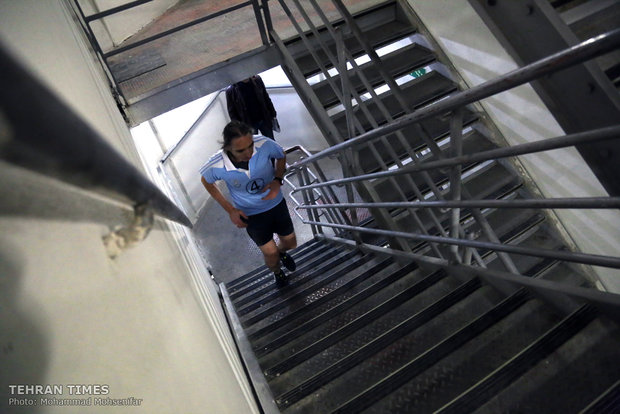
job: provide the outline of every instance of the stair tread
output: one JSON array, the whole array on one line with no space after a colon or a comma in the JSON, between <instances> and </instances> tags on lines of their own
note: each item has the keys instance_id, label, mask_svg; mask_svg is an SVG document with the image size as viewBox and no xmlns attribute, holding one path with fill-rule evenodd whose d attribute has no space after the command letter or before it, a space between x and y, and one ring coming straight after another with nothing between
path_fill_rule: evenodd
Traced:
<instances>
[{"instance_id":1,"label":"stair tread","mask_svg":"<svg viewBox=\"0 0 620 414\"><path fill-rule=\"evenodd\" d=\"M409 24L397 21L392 21L376 27L363 31L366 39L373 48L376 49L411 35L417 32ZM312 54L306 48L305 53L294 55L295 61L306 78L310 77L320 72L320 68ZM347 36L344 40L346 49L356 58L365 53L362 45L352 36ZM327 55L322 51L315 52L323 65L329 69L334 66L331 65ZM330 38L327 45L332 56L336 56L336 47L334 42Z\"/></svg>"},{"instance_id":2,"label":"stair tread","mask_svg":"<svg viewBox=\"0 0 620 414\"><path fill-rule=\"evenodd\" d=\"M293 328L308 321L321 312L339 304L355 291L356 287L369 279L373 279L372 273L378 272L384 266L385 260L376 259L366 255L363 261L357 261L356 266L344 274L332 274L329 280L313 284L312 288L285 299L289 306L255 324L248 332L248 336L255 346L259 346L258 339L263 337L263 343L269 339L264 337L267 333L276 334L278 328L288 324L293 324L289 329ZM341 268L346 268L349 263L344 263Z\"/></svg>"},{"instance_id":3,"label":"stair tread","mask_svg":"<svg viewBox=\"0 0 620 414\"><path fill-rule=\"evenodd\" d=\"M415 43L408 45L381 57L381 63L384 70L391 75L393 79L412 72L416 69L433 61L435 56L432 51ZM378 86L385 83L376 63L370 61L359 66L358 70L351 70L347 72L347 79L350 83L350 88L360 94L364 94L367 90L359 72L361 72L367 83L374 87ZM330 81L326 79L313 85L312 88L321 102L324 108L328 108L338 103L341 103L331 86ZM341 84L342 80L339 73L331 77L331 81L340 93L343 90Z\"/></svg>"},{"instance_id":4,"label":"stair tread","mask_svg":"<svg viewBox=\"0 0 620 414\"><path fill-rule=\"evenodd\" d=\"M383 93L378 96L393 120L397 118L403 114L409 112L430 102L445 96L456 90L456 86L453 81L449 79L437 71L431 71L420 77L401 85L400 88L403 91L409 111L405 111L397 100L394 94L390 91ZM378 126L388 121L373 99L364 102L364 107L369 111ZM330 116L336 126L343 134L343 136L347 136L347 119L344 111L340 111ZM372 125L366 116L361 116L364 112L363 108L359 105L353 106L353 112L358 115L359 121L364 131L371 129Z\"/></svg>"},{"instance_id":5,"label":"stair tread","mask_svg":"<svg viewBox=\"0 0 620 414\"><path fill-rule=\"evenodd\" d=\"M318 352L334 343L335 338L342 338L355 333L360 329L384 316L383 312L394 311L395 307L417 297L418 302L412 306L421 306L446 293L452 288L456 287L457 283L452 281L442 281L444 275L436 271L421 279L419 274L409 274L401 280L376 293L331 319L320 326L308 331L294 341L281 347L277 352L264 359L264 364L268 368L289 358L310 347ZM413 287L420 281L419 287ZM426 296L422 297L425 292Z\"/></svg>"},{"instance_id":6,"label":"stair tread","mask_svg":"<svg viewBox=\"0 0 620 414\"><path fill-rule=\"evenodd\" d=\"M235 288L240 285L245 284L253 277L259 274L268 272L268 269L263 265L235 279L224 284L224 285L230 292L234 292ZM325 242L320 240L316 238L314 238L301 245L294 249L290 252L293 257L296 258L307 252L310 249L319 244L324 244Z\"/></svg>"},{"instance_id":7,"label":"stair tread","mask_svg":"<svg viewBox=\"0 0 620 414\"><path fill-rule=\"evenodd\" d=\"M477 410L479 414L505 412L507 407L523 412L577 412L583 409L616 382L619 378L617 367L620 356L618 348L620 341L620 331L617 325L604 319L597 319L589 323L585 328L531 368L529 371Z\"/></svg>"},{"instance_id":8,"label":"stair tread","mask_svg":"<svg viewBox=\"0 0 620 414\"><path fill-rule=\"evenodd\" d=\"M415 412L431 412L440 408L480 381L550 329L561 318L548 311L548 306L538 301L530 300L474 338L465 343L457 350L444 357L438 362L406 383L387 395L368 410L369 413L388 412L396 406Z\"/></svg>"},{"instance_id":9,"label":"stair tread","mask_svg":"<svg viewBox=\"0 0 620 414\"><path fill-rule=\"evenodd\" d=\"M321 306L306 310L301 318L296 319L276 327L272 325L270 330L263 335L252 338L255 351L259 357L282 347L302 335L307 334L310 330L327 322L379 290L384 289L393 283L405 277L418 266L412 265L401 267L394 263L392 263L375 272L370 276L369 271L361 268L355 272L357 278L364 278L360 283L339 294ZM368 263L369 268L373 263Z\"/></svg>"},{"instance_id":10,"label":"stair tread","mask_svg":"<svg viewBox=\"0 0 620 414\"><path fill-rule=\"evenodd\" d=\"M294 300L296 296L306 294L322 287L331 280L338 277L341 272L354 268L371 258L368 256L364 256L357 252L345 251L338 254L314 268L310 268L305 271L298 271L288 274L287 286L279 287L275 285L275 281L271 280L262 291L263 295L244 307L238 310L242 324L247 327L255 324L279 311L287 312L293 310L302 305ZM312 277L315 271L319 272L320 277Z\"/></svg>"},{"instance_id":11,"label":"stair tread","mask_svg":"<svg viewBox=\"0 0 620 414\"><path fill-rule=\"evenodd\" d=\"M330 361L334 364L327 368L332 376L328 388L315 389L306 384L308 379L300 383L305 385L304 397L299 406L305 406L318 396L328 405L322 412L330 412L331 408L336 407L364 389L365 383L389 374L393 368L411 356L422 352L428 346L449 335L454 325L466 324L471 317L485 312L499 300L498 296L493 301L488 301L489 288L479 289L479 284L470 281L432 305L412 312L402 312L409 317L401 320L400 325L394 325L392 333L379 329L380 335L365 337L364 331L357 335L362 341L359 345L350 349L343 348L339 353L320 355L319 359ZM298 370L289 375L298 385L301 378L316 378L315 372ZM297 397L295 389L277 397L280 401ZM381 324L374 324L376 328L381 328ZM426 313L432 319L426 320ZM439 306L444 302L447 307ZM483 300L473 300L472 298L485 299ZM362 362L357 359L365 357ZM274 380L274 391L277 380ZM396 331L400 335L392 335ZM305 412L301 408L298 412ZM314 364L308 365L317 368ZM408 324L410 328L404 329Z\"/></svg>"},{"instance_id":12,"label":"stair tread","mask_svg":"<svg viewBox=\"0 0 620 414\"><path fill-rule=\"evenodd\" d=\"M244 285L240 285L229 294L236 308L242 307L251 300L275 289L273 283L273 274L268 268L265 271L255 276L252 280L248 280ZM325 244L316 249L307 251L304 255L297 256L293 255L294 259L299 263L295 273L301 273L322 261L328 260L333 257L344 252L343 247L332 246Z\"/></svg>"}]
</instances>

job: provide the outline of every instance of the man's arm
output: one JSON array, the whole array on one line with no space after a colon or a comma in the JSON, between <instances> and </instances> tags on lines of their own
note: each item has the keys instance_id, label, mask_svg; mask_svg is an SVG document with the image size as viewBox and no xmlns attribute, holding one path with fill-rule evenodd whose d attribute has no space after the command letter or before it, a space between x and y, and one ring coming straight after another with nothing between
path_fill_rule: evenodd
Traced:
<instances>
[{"instance_id":1,"label":"man's arm","mask_svg":"<svg viewBox=\"0 0 620 414\"><path fill-rule=\"evenodd\" d=\"M266 196L261 199L265 200L269 200L276 197L280 190L281 184L279 180L275 179L264 188L263 192L269 190ZM275 177L282 179L284 175L286 168L286 156L282 157L284 158L276 159L275 168Z\"/></svg>"},{"instance_id":2,"label":"man's arm","mask_svg":"<svg viewBox=\"0 0 620 414\"><path fill-rule=\"evenodd\" d=\"M247 227L247 222L246 224L240 217L248 218L242 211L235 208L224 196L220 191L216 185L207 182L204 177L201 177L201 181L203 185L208 192L229 215L230 219L237 227L242 228Z\"/></svg>"}]
</instances>

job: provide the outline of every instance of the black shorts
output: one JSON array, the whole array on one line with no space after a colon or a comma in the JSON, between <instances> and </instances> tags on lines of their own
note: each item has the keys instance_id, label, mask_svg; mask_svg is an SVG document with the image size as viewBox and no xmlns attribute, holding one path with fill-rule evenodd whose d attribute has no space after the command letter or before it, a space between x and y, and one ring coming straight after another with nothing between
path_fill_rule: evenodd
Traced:
<instances>
[{"instance_id":1,"label":"black shorts","mask_svg":"<svg viewBox=\"0 0 620 414\"><path fill-rule=\"evenodd\" d=\"M294 227L284 198L280 203L268 211L254 215L248 216L248 220L243 220L248 223L246 230L251 239L260 247L273 239L273 234L275 233L281 236L286 236L294 233Z\"/></svg>"}]
</instances>

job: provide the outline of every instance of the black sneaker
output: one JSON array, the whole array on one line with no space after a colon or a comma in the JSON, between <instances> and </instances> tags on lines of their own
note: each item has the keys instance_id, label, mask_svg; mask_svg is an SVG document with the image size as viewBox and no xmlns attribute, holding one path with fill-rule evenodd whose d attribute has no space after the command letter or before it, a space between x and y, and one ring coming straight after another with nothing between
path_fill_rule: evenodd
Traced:
<instances>
[{"instance_id":1,"label":"black sneaker","mask_svg":"<svg viewBox=\"0 0 620 414\"><path fill-rule=\"evenodd\" d=\"M275 285L276 284L279 288L288 284L288 279L286 275L282 269L278 270L280 271L274 272Z\"/></svg>"},{"instance_id":2,"label":"black sneaker","mask_svg":"<svg viewBox=\"0 0 620 414\"><path fill-rule=\"evenodd\" d=\"M291 272L296 270L296 264L294 260L291 256L286 253L284 253L280 252L280 260L285 267Z\"/></svg>"}]
</instances>

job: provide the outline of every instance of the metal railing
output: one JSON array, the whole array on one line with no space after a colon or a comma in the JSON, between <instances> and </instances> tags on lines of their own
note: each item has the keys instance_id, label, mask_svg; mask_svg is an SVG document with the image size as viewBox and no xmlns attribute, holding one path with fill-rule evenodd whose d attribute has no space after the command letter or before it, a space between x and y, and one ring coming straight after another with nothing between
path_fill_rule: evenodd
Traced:
<instances>
[{"instance_id":1,"label":"metal railing","mask_svg":"<svg viewBox=\"0 0 620 414\"><path fill-rule=\"evenodd\" d=\"M413 251L405 251L394 246L378 246L343 237L322 237L363 250L412 259L422 264L456 271L462 274L479 275L495 283L507 282L544 291L559 292L573 298L586 299L604 306L613 306L616 310L620 302L620 297L592 289L578 288L560 283L522 277L514 267L506 266L506 271L490 270L480 258L477 249L489 250L499 255L508 253L575 263L620 269L620 257L591 254L571 251L551 250L517 246L495 240L479 241L465 235L461 226L461 209L508 209L523 208L546 209L620 209L620 197L596 197L510 200L484 199L474 200L459 190L465 190L461 181L462 166L475 162L491 161L599 141L620 139L620 124L525 144L467 154L463 154L460 145L460 135L463 128L462 110L468 105L560 70L589 60L620 47L620 29L603 34L470 89L455 94L339 143L293 164L289 169L302 176L308 167L327 157L347 160L346 155L390 134L418 124L424 120L441 115L451 114L450 143L457 148L448 153L441 153L432 161L403 165L377 172L356 174L344 178L309 182L292 191L307 194L312 191L356 184L361 184L392 177L420 174L430 171L439 171L446 176L449 200L429 193L430 200L418 196L417 201L385 202L378 201L316 204L307 195L303 198L309 201L296 208L308 212L309 218L302 221L317 228L325 227L353 233L373 234L392 239L416 241L427 247ZM315 212L327 209L344 211L359 208L380 210L407 209L414 211L429 211L441 209L450 213L448 228L434 235L384 228L373 228L312 219ZM450 249L450 258L427 254L432 244ZM477 263L471 264L472 256Z\"/></svg>"},{"instance_id":2,"label":"metal railing","mask_svg":"<svg viewBox=\"0 0 620 414\"><path fill-rule=\"evenodd\" d=\"M339 207L341 204L336 193L332 187L327 187L303 193L302 196L304 201L300 201L294 196L298 191L300 183L307 183L306 185L317 182L325 182L327 179L322 167L316 162L310 167L305 168L305 173L302 177L290 170L291 165L287 163L287 171L284 177L285 182L293 189L289 193L289 198L293 201L296 206L295 211L296 214L303 222L304 218L297 207L301 207L310 200L312 204L320 204L325 206L325 214L327 214L329 222L344 225L351 225L351 220ZM297 153L301 153L301 159L312 156L310 152L300 145L296 145L285 150L287 157L291 154ZM317 227L312 225L313 235L319 234ZM294 176L298 176L299 180L294 180ZM315 217L318 218L324 214L320 214Z\"/></svg>"},{"instance_id":3,"label":"metal railing","mask_svg":"<svg viewBox=\"0 0 620 414\"><path fill-rule=\"evenodd\" d=\"M267 0L248 0L216 12L206 15L140 40L106 51L102 49L101 44L92 28L91 23L126 11L153 1L154 0L137 0L97 13L86 15L79 0L73 0L81 24L100 60L117 94L123 96L121 91L118 87L118 82L108 63L109 58L172 35L218 17L224 16L247 7L252 7L255 15L258 31L263 45L270 45L269 34L273 28Z\"/></svg>"}]
</instances>

